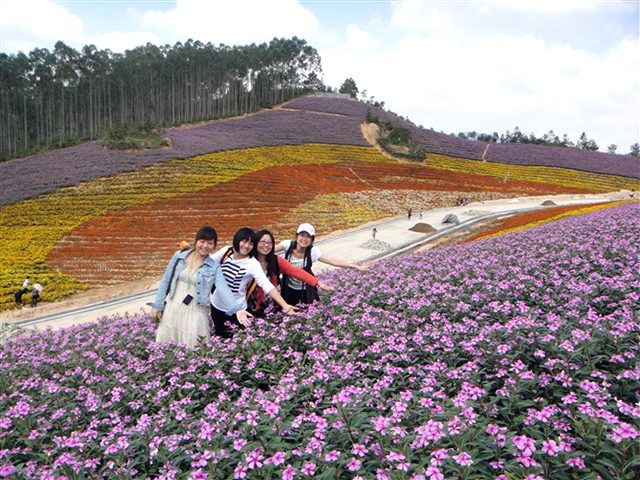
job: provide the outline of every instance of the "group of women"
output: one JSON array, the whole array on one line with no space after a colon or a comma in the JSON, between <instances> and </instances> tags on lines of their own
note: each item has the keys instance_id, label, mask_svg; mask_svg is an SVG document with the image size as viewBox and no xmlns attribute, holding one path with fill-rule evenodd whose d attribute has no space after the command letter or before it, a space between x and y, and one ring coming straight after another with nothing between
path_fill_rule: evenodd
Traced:
<instances>
[{"instance_id":1,"label":"group of women","mask_svg":"<svg viewBox=\"0 0 640 480\"><path fill-rule=\"evenodd\" d=\"M295 239L276 243L273 235L267 230L254 231L247 227L240 228L233 237L232 246L215 251L218 239L216 230L210 226L204 226L196 233L193 247L176 252L169 262L159 285L152 307L152 314L159 322L155 340L160 343L172 342L184 344L193 349L201 337L210 336L209 313L213 322L215 335L225 338L231 338L234 324L238 329L250 326L254 316L263 316L271 298L287 315L295 313L299 304L310 303L318 298L318 289L332 290L312 274L312 263L319 261L338 267L366 270L367 266L349 263L323 254L318 247L314 246L315 228L306 222L298 227ZM278 252L284 252L284 256L277 256Z\"/></svg>"}]
</instances>

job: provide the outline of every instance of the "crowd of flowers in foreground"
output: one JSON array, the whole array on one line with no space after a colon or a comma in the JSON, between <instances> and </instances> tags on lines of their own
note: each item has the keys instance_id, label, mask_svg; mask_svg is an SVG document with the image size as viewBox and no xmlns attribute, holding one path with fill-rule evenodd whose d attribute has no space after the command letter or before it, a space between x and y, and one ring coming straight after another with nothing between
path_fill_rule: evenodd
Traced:
<instances>
[{"instance_id":1,"label":"crowd of flowers in foreground","mask_svg":"<svg viewBox=\"0 0 640 480\"><path fill-rule=\"evenodd\" d=\"M639 206L630 204L499 237L383 261L366 273L334 271L327 280L338 290L301 316L263 321L229 341L212 340L193 351L153 344L153 325L146 315L104 319L92 325L10 339L0 347L0 476L42 478L132 477L265 479L342 478L411 479L633 479L640 473L640 344L640 329Z\"/></svg>"}]
</instances>

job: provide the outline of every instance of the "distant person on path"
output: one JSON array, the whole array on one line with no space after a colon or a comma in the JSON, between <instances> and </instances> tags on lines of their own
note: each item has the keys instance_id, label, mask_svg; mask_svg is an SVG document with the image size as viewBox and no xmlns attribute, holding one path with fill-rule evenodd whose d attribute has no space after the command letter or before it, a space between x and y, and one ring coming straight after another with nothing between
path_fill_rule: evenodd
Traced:
<instances>
[{"instance_id":1,"label":"distant person on path","mask_svg":"<svg viewBox=\"0 0 640 480\"><path fill-rule=\"evenodd\" d=\"M410 220L412 216L412 210L410 207L407 212L407 219L409 219Z\"/></svg>"},{"instance_id":2,"label":"distant person on path","mask_svg":"<svg viewBox=\"0 0 640 480\"><path fill-rule=\"evenodd\" d=\"M152 307L152 315L160 321L156 333L156 342L160 343L177 342L193 349L201 337L210 338L209 319L209 295L215 283L219 297L229 298L229 303L233 303L233 296L221 279L220 262L210 257L217 244L217 231L212 227L207 225L200 228L195 235L194 249L178 250L170 260L159 285ZM242 315L241 311L242 305L232 305L233 312Z\"/></svg>"},{"instance_id":3,"label":"distant person on path","mask_svg":"<svg viewBox=\"0 0 640 480\"><path fill-rule=\"evenodd\" d=\"M31 292L31 307L35 307L40 300L41 292L42 294L43 289L42 285L38 283L35 283Z\"/></svg>"},{"instance_id":4,"label":"distant person on path","mask_svg":"<svg viewBox=\"0 0 640 480\"><path fill-rule=\"evenodd\" d=\"M376 238L377 232L377 228L374 227L372 230L371 234L373 239L375 240Z\"/></svg>"},{"instance_id":5,"label":"distant person on path","mask_svg":"<svg viewBox=\"0 0 640 480\"><path fill-rule=\"evenodd\" d=\"M28 288L20 288L14 295L15 302L17 306L21 307L24 305L23 302L23 296L28 292Z\"/></svg>"},{"instance_id":6,"label":"distant person on path","mask_svg":"<svg viewBox=\"0 0 640 480\"><path fill-rule=\"evenodd\" d=\"M253 249L251 255L257 259L268 279L275 285L279 285L281 274L285 275L305 283L312 288L326 290L334 290L322 282L316 277L304 270L293 265L281 256L275 255L275 240L271 232L265 229L256 232L253 237ZM263 316L267 304L262 290L255 287L255 281L252 288L250 287L247 291L248 310L253 314L257 316Z\"/></svg>"},{"instance_id":7,"label":"distant person on path","mask_svg":"<svg viewBox=\"0 0 640 480\"><path fill-rule=\"evenodd\" d=\"M221 294L218 288L210 295L211 313L216 335L225 338L231 337L232 333L229 326L234 325L247 328L251 323L251 314L243 318L238 315L231 315L227 312L232 303L242 303L246 305L247 289L254 279L257 286L263 290L264 294L269 296L279 304L285 313L291 314L296 312L296 308L284 300L272 282L268 279L258 261L251 256L253 249L253 237L255 233L250 227L243 227L236 232L233 238L233 248L224 248L212 255L213 259L221 263L221 273L234 298L231 303Z\"/></svg>"},{"instance_id":8,"label":"distant person on path","mask_svg":"<svg viewBox=\"0 0 640 480\"><path fill-rule=\"evenodd\" d=\"M424 213L423 211L420 211L419 218L421 220L423 219Z\"/></svg>"},{"instance_id":9,"label":"distant person on path","mask_svg":"<svg viewBox=\"0 0 640 480\"><path fill-rule=\"evenodd\" d=\"M312 274L311 268L314 262L319 261L336 267L352 269L362 271L366 271L369 264L359 265L351 263L323 254L318 247L313 245L315 238L315 229L311 224L303 223L297 228L295 241L286 240L279 243L274 252L279 252L284 251L284 257L294 265L303 269ZM305 287L304 283L284 275L283 276L281 287L282 295L287 302L293 305L304 303L304 299Z\"/></svg>"}]
</instances>

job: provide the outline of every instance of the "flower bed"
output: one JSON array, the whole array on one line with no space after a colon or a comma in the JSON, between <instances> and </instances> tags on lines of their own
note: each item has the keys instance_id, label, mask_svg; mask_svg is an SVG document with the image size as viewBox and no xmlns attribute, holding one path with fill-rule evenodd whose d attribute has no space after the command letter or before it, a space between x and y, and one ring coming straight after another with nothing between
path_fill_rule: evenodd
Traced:
<instances>
[{"instance_id":1,"label":"flower bed","mask_svg":"<svg viewBox=\"0 0 640 480\"><path fill-rule=\"evenodd\" d=\"M206 155L183 160L176 160L137 171L99 179L59 190L51 194L5 206L0 208L0 239L4 247L0 253L0 310L13 307L13 294L27 277L38 278L45 287L42 300L55 301L79 289L87 288L87 278L71 277L44 263L56 243L75 228L97 217L142 205L147 205L160 199L166 199L236 180L246 174L272 166L335 162L342 160L362 162L391 162L371 148L336 146L306 145L302 147L257 148ZM102 279L112 278L106 262L110 253L101 239L113 231L113 225L106 224L106 228L92 231L95 255L85 267L87 272L92 272ZM161 223L164 249L147 251L151 256L147 260L148 264L157 265L165 261L167 250L173 243L167 240L167 235L177 235L180 240L196 230L171 231L163 222L168 214L166 209L153 221ZM136 216L126 237L121 237L116 248L127 250L129 245L145 237ZM250 182L223 188L221 193L237 198L237 192L247 192L259 187L263 180L259 175ZM148 276L159 272L157 267L150 272L146 269L114 262L111 266L117 279L123 269L131 268L128 275ZM244 215L239 216L241 222L262 212L255 206ZM216 220L208 213L196 221L207 223ZM128 220L123 213L120 219L113 222ZM191 228L192 224L187 222L183 228ZM186 220L183 215L176 215L182 221ZM224 201L226 197L221 195L218 201ZM80 250L84 247L73 245Z\"/></svg>"},{"instance_id":2,"label":"flower bed","mask_svg":"<svg viewBox=\"0 0 640 480\"><path fill-rule=\"evenodd\" d=\"M506 234L534 227L559 220L567 217L591 212L620 205L623 202L608 202L589 206L574 205L552 208L519 214L499 221L497 225L489 229L483 231L466 239L467 242Z\"/></svg>"},{"instance_id":3,"label":"flower bed","mask_svg":"<svg viewBox=\"0 0 640 480\"><path fill-rule=\"evenodd\" d=\"M329 116L317 113L276 110L272 110L229 120L215 121L200 125L167 129L165 133L172 143L172 148L128 152L104 150L97 141L0 163L0 206L51 192L59 188L95 179L133 171L156 164L182 158L222 151L264 146L297 145L317 143L364 146L369 145L362 136L360 129L361 120L344 116Z\"/></svg>"},{"instance_id":4,"label":"flower bed","mask_svg":"<svg viewBox=\"0 0 640 480\"><path fill-rule=\"evenodd\" d=\"M557 187L521 182L503 183L498 179L432 169L419 165L401 164L388 160L371 148L316 146L307 150L303 147L296 147L298 158L316 162L311 169L300 165L263 168L228 182L216 184L211 180L212 187L120 211L91 220L76 228L54 247L46 258L48 264L93 286L101 286L160 274L179 240L190 237L202 223L213 223L219 231L221 242L228 242L237 228L248 225L254 228L268 227L278 238L288 238L300 222L308 221L306 209L296 210L298 205L313 202L317 195L381 189L484 192L512 192L521 194L540 194L558 191ZM264 165L263 153L277 158L282 148L217 153L208 158L217 160L223 165L233 165L232 159L236 156L249 165ZM345 227L343 214L325 218L320 235ZM366 211L359 216L347 220L348 224L367 218ZM209 167L204 167L212 176L216 173ZM144 219L144 228L140 228L140 219Z\"/></svg>"},{"instance_id":5,"label":"flower bed","mask_svg":"<svg viewBox=\"0 0 640 480\"><path fill-rule=\"evenodd\" d=\"M384 261L365 274L349 271L334 272L326 279L338 289L300 317L268 319L224 342L214 338L194 351L154 344L151 319L136 315L54 332L41 332L7 341L0 346L0 475L33 478L71 477L238 478L351 478L408 479L479 478L512 479L637 478L640 449L638 309L640 281L636 235L640 225L639 205L626 205L615 209L574 217L523 232Z\"/></svg>"},{"instance_id":6,"label":"flower bed","mask_svg":"<svg viewBox=\"0 0 640 480\"><path fill-rule=\"evenodd\" d=\"M388 112L351 99L316 96L298 97L284 105L291 108L314 112L334 112L364 121L367 111L383 120L388 121L409 129L411 138L431 154L494 162L499 164L556 167L600 174L623 176L636 179L633 189L638 189L638 180L640 176L640 159L631 156L588 151L576 148L555 147L527 144L518 144L514 143L500 144L489 143L460 138L454 135L437 132L431 129L421 128L392 112Z\"/></svg>"},{"instance_id":7,"label":"flower bed","mask_svg":"<svg viewBox=\"0 0 640 480\"><path fill-rule=\"evenodd\" d=\"M546 166L559 167L584 171L635 178L635 189L639 187L640 171L640 159L628 155L614 154L584 150L576 148L558 147L523 144L507 143L505 144L490 144L484 157L486 161L515 165Z\"/></svg>"},{"instance_id":8,"label":"flower bed","mask_svg":"<svg viewBox=\"0 0 640 480\"><path fill-rule=\"evenodd\" d=\"M46 279L44 301L54 301L88 285L103 286L160 274L177 241L190 237L200 224L213 223L219 230L223 241L227 241L239 226L270 227L278 235L288 236L304 217L287 216L291 210L321 194L383 189L537 194L590 192L594 190L526 182L511 178L507 181L497 176L481 176L389 160L370 147L313 144L301 146L269 147L227 151L174 161L61 189L52 194L1 207L0 239L5 247L0 254L0 309L13 308L13 294L27 275ZM330 231L345 225L337 216L336 223L324 223Z\"/></svg>"},{"instance_id":9,"label":"flower bed","mask_svg":"<svg viewBox=\"0 0 640 480\"><path fill-rule=\"evenodd\" d=\"M505 183L514 180L525 180L531 182L539 182L549 185L559 185L588 190L594 192L607 192L624 189L631 190L637 190L639 186L638 181L621 176L605 175L562 168L526 166L484 162L480 162L442 155L429 154L426 163L429 167L442 169L453 172L464 172L501 178Z\"/></svg>"}]
</instances>

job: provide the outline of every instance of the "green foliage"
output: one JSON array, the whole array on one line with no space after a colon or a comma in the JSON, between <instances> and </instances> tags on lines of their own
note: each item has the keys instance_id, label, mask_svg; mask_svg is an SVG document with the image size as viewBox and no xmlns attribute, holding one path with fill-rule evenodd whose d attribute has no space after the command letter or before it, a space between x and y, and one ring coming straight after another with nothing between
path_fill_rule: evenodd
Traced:
<instances>
[{"instance_id":1,"label":"green foliage","mask_svg":"<svg viewBox=\"0 0 640 480\"><path fill-rule=\"evenodd\" d=\"M364 120L368 123L375 123L380 127L377 142L388 153L392 155L418 161L424 161L426 157L426 151L417 143L411 137L411 133L408 128L387 121L383 121L371 113L368 109Z\"/></svg>"},{"instance_id":2,"label":"green foliage","mask_svg":"<svg viewBox=\"0 0 640 480\"><path fill-rule=\"evenodd\" d=\"M161 128L148 122L140 125L116 125L106 133L102 140L103 146L112 149L134 149L159 148L170 144L169 140L165 137Z\"/></svg>"},{"instance_id":3,"label":"green foliage","mask_svg":"<svg viewBox=\"0 0 640 480\"><path fill-rule=\"evenodd\" d=\"M354 79L352 78L347 78L341 85L339 89L339 93L345 94L349 94L352 98L356 98L359 90Z\"/></svg>"}]
</instances>

